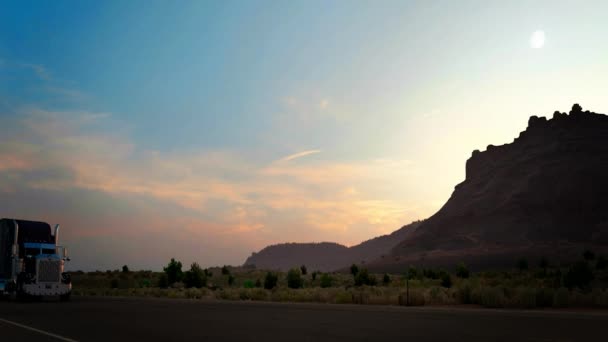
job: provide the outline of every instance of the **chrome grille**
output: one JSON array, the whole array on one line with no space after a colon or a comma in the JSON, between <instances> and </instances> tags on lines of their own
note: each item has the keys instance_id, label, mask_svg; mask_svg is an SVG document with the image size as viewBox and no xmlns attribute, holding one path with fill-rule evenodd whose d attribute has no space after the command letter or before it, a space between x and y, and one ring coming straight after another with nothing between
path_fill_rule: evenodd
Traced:
<instances>
[{"instance_id":1,"label":"chrome grille","mask_svg":"<svg viewBox=\"0 0 608 342\"><path fill-rule=\"evenodd\" d=\"M61 260L39 260L38 267L38 282L60 282L61 266Z\"/></svg>"}]
</instances>

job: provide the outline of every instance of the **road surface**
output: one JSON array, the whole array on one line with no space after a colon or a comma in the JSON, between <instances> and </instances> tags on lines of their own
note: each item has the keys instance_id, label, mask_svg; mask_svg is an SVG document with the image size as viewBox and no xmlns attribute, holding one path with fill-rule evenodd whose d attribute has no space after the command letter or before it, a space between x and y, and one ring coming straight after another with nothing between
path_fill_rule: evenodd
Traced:
<instances>
[{"instance_id":1,"label":"road surface","mask_svg":"<svg viewBox=\"0 0 608 342\"><path fill-rule=\"evenodd\" d=\"M608 326L608 312L580 312L528 311L413 307L264 303L254 302L198 301L163 299L151 299L76 297L70 302L38 302L34 303L0 302L0 335L2 341L292 341L391 341L395 340L424 341L599 341L606 339Z\"/></svg>"}]
</instances>

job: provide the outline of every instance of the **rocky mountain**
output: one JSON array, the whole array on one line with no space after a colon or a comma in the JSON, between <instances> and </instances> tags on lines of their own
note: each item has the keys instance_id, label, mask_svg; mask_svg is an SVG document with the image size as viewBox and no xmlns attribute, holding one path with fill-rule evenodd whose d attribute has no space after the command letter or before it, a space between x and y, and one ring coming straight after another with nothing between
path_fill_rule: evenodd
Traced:
<instances>
[{"instance_id":1,"label":"rocky mountain","mask_svg":"<svg viewBox=\"0 0 608 342\"><path fill-rule=\"evenodd\" d=\"M269 246L256 253L254 253L245 261L244 265L254 265L258 268L264 269L285 270L305 264L309 270L332 271L347 267L354 263L363 264L376 259L381 259L383 255L388 254L390 250L402 241L422 223L418 221L405 226L395 232L368 240L350 248L339 244L327 242L319 243L288 243Z\"/></svg>"},{"instance_id":2,"label":"rocky mountain","mask_svg":"<svg viewBox=\"0 0 608 342\"><path fill-rule=\"evenodd\" d=\"M568 113L555 112L551 118L531 116L526 129L511 143L500 146L489 145L485 152L475 151L466 163L466 179L458 185L445 205L392 249L389 257L376 260L369 265L372 269L392 271L402 270L409 264L435 266L453 265L461 260L475 268L512 266L517 258L526 257L532 262L544 255L554 262L567 261L577 256L587 247L602 252L608 249L608 116L583 110L578 104Z\"/></svg>"}]
</instances>

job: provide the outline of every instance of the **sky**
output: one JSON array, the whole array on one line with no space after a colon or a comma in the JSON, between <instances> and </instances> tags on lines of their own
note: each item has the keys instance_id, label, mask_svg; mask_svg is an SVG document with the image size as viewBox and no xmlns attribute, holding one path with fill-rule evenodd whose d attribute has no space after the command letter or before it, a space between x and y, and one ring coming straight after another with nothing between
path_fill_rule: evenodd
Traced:
<instances>
[{"instance_id":1,"label":"sky","mask_svg":"<svg viewBox=\"0 0 608 342\"><path fill-rule=\"evenodd\" d=\"M0 1L0 216L60 223L62 243L69 246L72 269L95 270L116 269L126 263L132 269L160 270L171 257L207 266L242 263L253 252L275 243L332 241L351 246L435 213L465 177L465 163L473 150L510 142L525 128L530 115L549 116L556 110L568 111L575 102L595 112L608 112L608 1L250 1Z\"/></svg>"}]
</instances>

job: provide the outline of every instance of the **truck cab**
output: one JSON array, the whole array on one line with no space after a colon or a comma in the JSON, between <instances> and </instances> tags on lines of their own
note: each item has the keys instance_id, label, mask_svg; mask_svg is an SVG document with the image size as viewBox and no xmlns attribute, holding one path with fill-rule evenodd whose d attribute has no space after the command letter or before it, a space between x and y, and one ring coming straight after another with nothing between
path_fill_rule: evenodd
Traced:
<instances>
[{"instance_id":1,"label":"truck cab","mask_svg":"<svg viewBox=\"0 0 608 342\"><path fill-rule=\"evenodd\" d=\"M15 295L20 298L57 296L62 300L69 299L72 287L70 274L64 272L65 262L70 260L67 256L67 248L58 245L59 231L59 225L55 225L54 232L48 223L32 221L9 219L1 219L0 224L0 294Z\"/></svg>"}]
</instances>

